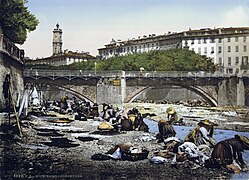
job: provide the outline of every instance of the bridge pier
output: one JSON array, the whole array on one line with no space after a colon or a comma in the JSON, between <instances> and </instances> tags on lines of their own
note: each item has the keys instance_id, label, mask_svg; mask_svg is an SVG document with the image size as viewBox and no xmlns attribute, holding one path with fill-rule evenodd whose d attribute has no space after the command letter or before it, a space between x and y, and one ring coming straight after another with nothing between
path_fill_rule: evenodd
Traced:
<instances>
[{"instance_id":1,"label":"bridge pier","mask_svg":"<svg viewBox=\"0 0 249 180\"><path fill-rule=\"evenodd\" d=\"M226 79L220 82L220 83L218 86L218 106L244 106L245 104L245 86L242 79L237 77L233 77L233 78Z\"/></svg>"},{"instance_id":2,"label":"bridge pier","mask_svg":"<svg viewBox=\"0 0 249 180\"><path fill-rule=\"evenodd\" d=\"M104 103L113 104L120 104L124 103L126 95L126 86L125 71L122 71L122 74L114 78L107 77L103 77L98 81L97 86L97 103L100 104Z\"/></svg>"},{"instance_id":3,"label":"bridge pier","mask_svg":"<svg viewBox=\"0 0 249 180\"><path fill-rule=\"evenodd\" d=\"M237 85L237 105L240 106L244 106L245 104L245 86L242 78L239 78L238 81L239 81Z\"/></svg>"}]
</instances>

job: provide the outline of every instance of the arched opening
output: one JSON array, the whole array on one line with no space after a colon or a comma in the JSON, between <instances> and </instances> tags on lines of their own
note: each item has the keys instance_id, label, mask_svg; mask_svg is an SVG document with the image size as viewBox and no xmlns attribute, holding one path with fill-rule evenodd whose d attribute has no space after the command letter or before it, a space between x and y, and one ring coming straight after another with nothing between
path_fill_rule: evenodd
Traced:
<instances>
[{"instance_id":1,"label":"arched opening","mask_svg":"<svg viewBox=\"0 0 249 180\"><path fill-rule=\"evenodd\" d=\"M166 91L165 88L169 88L174 89L179 91L181 89L185 89L190 91L194 93L202 98L211 106L217 106L217 100L210 96L208 93L201 89L197 87L191 86L176 86L170 85L172 86L162 87L146 87L141 90L133 95L133 96L128 99L127 102L131 102L135 100L137 97L141 96L141 94L148 92L148 91L157 89L159 91L150 93L155 95L162 94L166 97L166 96L169 92L169 90ZM163 93L164 89L166 92ZM178 96L177 94L174 96ZM180 96L179 98L181 98Z\"/></svg>"}]
</instances>

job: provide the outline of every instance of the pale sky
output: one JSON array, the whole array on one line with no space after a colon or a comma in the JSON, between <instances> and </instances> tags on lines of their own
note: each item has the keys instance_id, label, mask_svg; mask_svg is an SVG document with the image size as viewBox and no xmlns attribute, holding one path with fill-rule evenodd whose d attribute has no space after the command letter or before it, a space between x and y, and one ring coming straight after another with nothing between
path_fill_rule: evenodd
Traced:
<instances>
[{"instance_id":1,"label":"pale sky","mask_svg":"<svg viewBox=\"0 0 249 180\"><path fill-rule=\"evenodd\" d=\"M19 47L25 50L25 56L33 59L37 58L47 57L52 55L52 32L58 22L63 32L62 38L63 42L63 50L67 49L73 51L83 51L90 52L90 54L96 56L98 53L97 49L102 48L111 41L112 38L116 39L124 40L150 34L162 35L169 31L174 32L179 32L188 30L189 28L193 29L229 27L249 27L249 0L158 0L30 0L26 5L31 12L38 18L40 22L36 30L28 34L28 37L25 43Z\"/></svg>"}]
</instances>

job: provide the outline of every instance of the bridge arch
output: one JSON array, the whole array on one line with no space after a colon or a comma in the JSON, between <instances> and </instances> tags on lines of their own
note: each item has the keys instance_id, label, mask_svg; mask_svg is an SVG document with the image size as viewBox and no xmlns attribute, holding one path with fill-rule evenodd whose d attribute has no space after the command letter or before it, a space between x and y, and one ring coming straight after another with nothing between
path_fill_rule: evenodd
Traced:
<instances>
[{"instance_id":1,"label":"bridge arch","mask_svg":"<svg viewBox=\"0 0 249 180\"><path fill-rule=\"evenodd\" d=\"M56 88L56 90L63 91L68 93L76 97L81 100L85 100L91 103L92 105L94 102L95 101L85 95L81 93L76 90L73 89L75 88L71 88L64 85L61 85L55 82L50 82L48 83L36 84L36 87L37 85L39 90L39 84L40 86L41 84L41 89L45 89L42 86L44 85L48 85L52 87ZM33 84L32 82L31 84Z\"/></svg>"},{"instance_id":2,"label":"bridge arch","mask_svg":"<svg viewBox=\"0 0 249 180\"><path fill-rule=\"evenodd\" d=\"M145 92L150 89L152 88L150 87L144 87L140 89L139 90L134 92L131 96L129 96L126 100L127 103L131 103L133 101L141 94Z\"/></svg>"},{"instance_id":3,"label":"bridge arch","mask_svg":"<svg viewBox=\"0 0 249 180\"><path fill-rule=\"evenodd\" d=\"M218 105L217 100L213 98L210 94L206 92L202 89L196 86L186 86L182 85L181 87L185 88L193 92L194 92L199 95L211 106L216 106ZM145 92L152 88L153 87L146 86L148 87L144 87L141 89L138 90L140 91L137 91L131 95L129 99L126 100L126 102L130 103L140 95Z\"/></svg>"},{"instance_id":4,"label":"bridge arch","mask_svg":"<svg viewBox=\"0 0 249 180\"><path fill-rule=\"evenodd\" d=\"M85 100L88 101L92 104L95 102L86 96L70 88L63 86L57 85L58 89L63 90L75 96L81 100Z\"/></svg>"}]
</instances>

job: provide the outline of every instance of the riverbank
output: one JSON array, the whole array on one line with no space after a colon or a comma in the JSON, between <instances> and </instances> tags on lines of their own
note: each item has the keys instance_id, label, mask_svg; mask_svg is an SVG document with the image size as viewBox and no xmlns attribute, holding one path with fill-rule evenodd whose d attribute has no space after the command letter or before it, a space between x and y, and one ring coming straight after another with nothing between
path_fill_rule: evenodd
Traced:
<instances>
[{"instance_id":1,"label":"riverbank","mask_svg":"<svg viewBox=\"0 0 249 180\"><path fill-rule=\"evenodd\" d=\"M195 107L185 106L181 104L180 105L170 104L164 104L144 103L128 103L130 104L117 105L115 106L120 107L131 109L129 108L135 107L142 113L148 113L155 114L155 116L147 117L155 121L158 121L162 119L167 119L166 109L171 106L175 108L178 114L179 118L183 118L183 124L189 126L196 126L199 121L203 119L208 119L217 124L217 128L221 129L232 130L238 131L249 132L249 107L232 107L234 106L228 107Z\"/></svg>"},{"instance_id":2,"label":"riverbank","mask_svg":"<svg viewBox=\"0 0 249 180\"><path fill-rule=\"evenodd\" d=\"M39 117L31 116L30 119L26 119L22 120L22 137L18 136L18 130L17 126L9 126L7 125L1 126L1 178L4 179L230 179L232 174L225 170L217 169L209 169L204 167L196 168L182 165L177 169L170 167L171 160L162 164L156 165L149 162L156 151L163 149L163 145L154 140L148 141L142 141L139 139L145 135L151 137L156 134L150 133L146 133L139 131L124 131L118 134L109 135L111 134L101 135L97 133L97 127L100 122L92 119L85 121L73 121L69 123L55 123L47 121L57 117ZM131 143L134 147L149 149L149 154L147 159L131 162L133 161L109 160L101 161L91 160L92 156L99 153L104 154L113 147L118 144L127 142ZM126 104L125 108L136 107L141 110L148 111L158 115L152 117L156 121L158 117L163 118L165 110L168 105L140 104ZM59 147L51 144L51 134L46 135L46 132L54 132L53 137L62 137L71 141L72 147ZM8 118L7 114L1 114L1 122L8 125ZM78 137L87 137L94 137L95 140L87 141L83 141ZM182 108L177 108L179 113L184 112ZM15 122L14 115L13 118L11 122ZM207 111L201 110L202 114ZM192 112L197 112L193 108ZM197 123L194 120L190 122Z\"/></svg>"}]
</instances>

